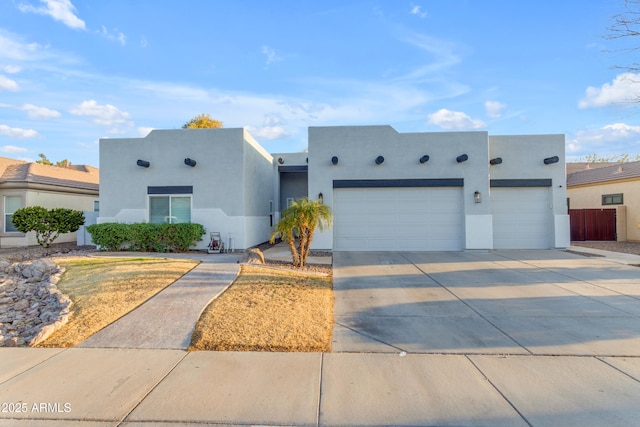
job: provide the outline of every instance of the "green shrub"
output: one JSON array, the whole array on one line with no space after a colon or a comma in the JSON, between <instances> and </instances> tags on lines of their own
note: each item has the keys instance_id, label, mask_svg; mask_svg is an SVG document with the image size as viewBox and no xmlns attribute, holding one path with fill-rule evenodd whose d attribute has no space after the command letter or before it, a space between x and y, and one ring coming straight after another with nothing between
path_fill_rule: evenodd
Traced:
<instances>
[{"instance_id":1,"label":"green shrub","mask_svg":"<svg viewBox=\"0 0 640 427\"><path fill-rule=\"evenodd\" d=\"M183 223L175 224L159 224L137 223L132 224L110 223L88 225L87 230L91 235L93 242L104 250L113 251L125 250L152 252L186 252L199 241L201 241L206 232L204 227L200 224Z\"/></svg>"},{"instance_id":2,"label":"green shrub","mask_svg":"<svg viewBox=\"0 0 640 427\"><path fill-rule=\"evenodd\" d=\"M105 250L110 251L117 251L122 250L123 246L131 241L131 231L128 224L114 223L103 223L101 224L93 224L86 227L86 230L91 234L93 243Z\"/></svg>"},{"instance_id":3,"label":"green shrub","mask_svg":"<svg viewBox=\"0 0 640 427\"><path fill-rule=\"evenodd\" d=\"M85 218L83 212L75 210L63 208L56 208L48 210L40 206L31 206L19 209L13 214L12 219L14 225L18 231L25 233L32 231L36 232L36 237L38 244L46 248L62 233L75 232L84 224Z\"/></svg>"}]
</instances>

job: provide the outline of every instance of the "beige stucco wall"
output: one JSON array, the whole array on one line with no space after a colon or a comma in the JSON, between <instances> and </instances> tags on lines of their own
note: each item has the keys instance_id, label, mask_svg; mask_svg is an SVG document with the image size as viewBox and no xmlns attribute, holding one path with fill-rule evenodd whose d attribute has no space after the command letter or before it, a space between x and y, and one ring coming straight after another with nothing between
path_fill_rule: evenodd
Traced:
<instances>
[{"instance_id":1,"label":"beige stucco wall","mask_svg":"<svg viewBox=\"0 0 640 427\"><path fill-rule=\"evenodd\" d=\"M640 198L636 196L640 191L640 180L623 180L614 182L568 187L567 194L570 200L570 209L616 208L621 205L602 205L602 195L622 193L626 214L626 240L633 241L640 241L640 229L637 227L640 222ZM618 221L618 228L623 222ZM622 234L620 229L618 229L618 234Z\"/></svg>"},{"instance_id":2,"label":"beige stucco wall","mask_svg":"<svg viewBox=\"0 0 640 427\"><path fill-rule=\"evenodd\" d=\"M66 194L53 191L46 191L18 189L6 190L0 192L0 206L2 214L0 217L0 247L16 247L38 245L35 234L32 232L26 234L20 233L3 233L4 227L4 196L17 195L23 197L23 206L41 206L47 209L58 208L64 208L82 211L93 211L94 207L94 201L98 201L98 194ZM76 242L76 232L61 234L53 243L59 243Z\"/></svg>"}]
</instances>

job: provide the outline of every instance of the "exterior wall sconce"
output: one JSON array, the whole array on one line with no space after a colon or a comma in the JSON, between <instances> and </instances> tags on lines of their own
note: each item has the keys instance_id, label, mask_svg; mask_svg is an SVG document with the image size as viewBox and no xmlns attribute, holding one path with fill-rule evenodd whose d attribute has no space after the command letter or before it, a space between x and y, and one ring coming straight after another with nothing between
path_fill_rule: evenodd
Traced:
<instances>
[{"instance_id":1,"label":"exterior wall sconce","mask_svg":"<svg viewBox=\"0 0 640 427\"><path fill-rule=\"evenodd\" d=\"M502 158L500 157L496 157L498 158L491 159L489 163L492 165L497 165L502 164Z\"/></svg>"},{"instance_id":2,"label":"exterior wall sconce","mask_svg":"<svg viewBox=\"0 0 640 427\"><path fill-rule=\"evenodd\" d=\"M318 199L321 204L323 203L323 194L321 191L318 195Z\"/></svg>"},{"instance_id":3,"label":"exterior wall sconce","mask_svg":"<svg viewBox=\"0 0 640 427\"><path fill-rule=\"evenodd\" d=\"M554 157L549 157L544 159L544 164L547 165L556 163L559 161L559 157L557 156L552 156Z\"/></svg>"},{"instance_id":4,"label":"exterior wall sconce","mask_svg":"<svg viewBox=\"0 0 640 427\"><path fill-rule=\"evenodd\" d=\"M481 203L482 201L482 196L480 192L479 191L475 191L474 194L474 202L477 203Z\"/></svg>"},{"instance_id":5,"label":"exterior wall sconce","mask_svg":"<svg viewBox=\"0 0 640 427\"><path fill-rule=\"evenodd\" d=\"M284 164L284 160L281 156L280 158L277 159L279 160L277 160L279 164Z\"/></svg>"},{"instance_id":6,"label":"exterior wall sconce","mask_svg":"<svg viewBox=\"0 0 640 427\"><path fill-rule=\"evenodd\" d=\"M137 160L136 164L141 167L148 168L150 165L150 161L140 160L141 159Z\"/></svg>"},{"instance_id":7,"label":"exterior wall sconce","mask_svg":"<svg viewBox=\"0 0 640 427\"><path fill-rule=\"evenodd\" d=\"M456 161L459 163L461 163L468 160L468 155L466 154L462 154L456 158Z\"/></svg>"},{"instance_id":8,"label":"exterior wall sconce","mask_svg":"<svg viewBox=\"0 0 640 427\"><path fill-rule=\"evenodd\" d=\"M196 165L196 161L192 159L188 158L185 158L184 160L184 164L191 167L195 167Z\"/></svg>"},{"instance_id":9,"label":"exterior wall sconce","mask_svg":"<svg viewBox=\"0 0 640 427\"><path fill-rule=\"evenodd\" d=\"M423 164L427 162L428 160L429 162L430 157L427 155L422 156L419 160L419 161L422 165Z\"/></svg>"},{"instance_id":10,"label":"exterior wall sconce","mask_svg":"<svg viewBox=\"0 0 640 427\"><path fill-rule=\"evenodd\" d=\"M331 159L331 163L334 165L337 165L339 161L338 157L337 156L333 156Z\"/></svg>"},{"instance_id":11,"label":"exterior wall sconce","mask_svg":"<svg viewBox=\"0 0 640 427\"><path fill-rule=\"evenodd\" d=\"M385 159L384 158L383 156L378 156L375 160L376 165L379 165L383 163Z\"/></svg>"}]
</instances>

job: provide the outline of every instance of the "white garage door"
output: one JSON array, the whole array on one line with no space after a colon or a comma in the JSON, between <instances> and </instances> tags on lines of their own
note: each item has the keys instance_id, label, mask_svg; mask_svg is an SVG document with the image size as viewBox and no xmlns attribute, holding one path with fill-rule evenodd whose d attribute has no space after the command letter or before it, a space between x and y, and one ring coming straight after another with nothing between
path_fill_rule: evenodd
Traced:
<instances>
[{"instance_id":1,"label":"white garage door","mask_svg":"<svg viewBox=\"0 0 640 427\"><path fill-rule=\"evenodd\" d=\"M421 187L421 188L356 188L334 189L334 250L351 251L398 251L454 251L462 249L464 228L463 223L462 188Z\"/></svg>"},{"instance_id":2,"label":"white garage door","mask_svg":"<svg viewBox=\"0 0 640 427\"><path fill-rule=\"evenodd\" d=\"M546 187L520 188L491 188L491 209L493 217L494 249L550 249L550 232L551 210L549 204L549 195L550 189Z\"/></svg>"}]
</instances>

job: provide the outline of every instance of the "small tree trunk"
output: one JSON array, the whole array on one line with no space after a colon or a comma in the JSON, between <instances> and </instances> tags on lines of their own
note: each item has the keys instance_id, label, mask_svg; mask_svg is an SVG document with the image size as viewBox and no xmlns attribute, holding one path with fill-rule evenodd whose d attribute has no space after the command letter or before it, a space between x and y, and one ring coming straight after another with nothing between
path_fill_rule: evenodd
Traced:
<instances>
[{"instance_id":1,"label":"small tree trunk","mask_svg":"<svg viewBox=\"0 0 640 427\"><path fill-rule=\"evenodd\" d=\"M304 257L305 265L310 251L310 245L312 241L314 233L314 229L310 229L308 233L307 243L303 257Z\"/></svg>"},{"instance_id":2,"label":"small tree trunk","mask_svg":"<svg viewBox=\"0 0 640 427\"><path fill-rule=\"evenodd\" d=\"M292 262L295 268L299 265L299 260L300 256L296 247L295 243L295 239L292 233L287 239L287 242L289 246L292 256Z\"/></svg>"},{"instance_id":3,"label":"small tree trunk","mask_svg":"<svg viewBox=\"0 0 640 427\"><path fill-rule=\"evenodd\" d=\"M300 254L300 267L304 267L306 263L306 255L304 255L308 252L307 248L308 244L308 236L309 230L305 228L300 231L299 256Z\"/></svg>"}]
</instances>

